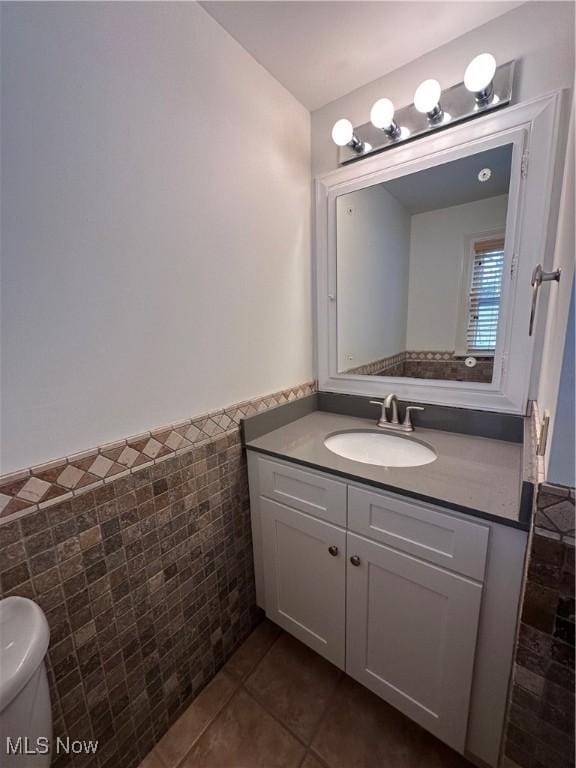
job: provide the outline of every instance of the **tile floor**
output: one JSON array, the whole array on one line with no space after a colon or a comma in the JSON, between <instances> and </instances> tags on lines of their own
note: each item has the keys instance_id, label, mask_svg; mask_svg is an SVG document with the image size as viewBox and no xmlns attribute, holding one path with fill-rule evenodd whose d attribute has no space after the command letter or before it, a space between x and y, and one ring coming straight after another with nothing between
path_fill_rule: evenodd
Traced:
<instances>
[{"instance_id":1,"label":"tile floor","mask_svg":"<svg viewBox=\"0 0 576 768\"><path fill-rule=\"evenodd\" d=\"M471 764L289 635L267 621L263 621L141 764L141 768L470 768Z\"/></svg>"}]
</instances>

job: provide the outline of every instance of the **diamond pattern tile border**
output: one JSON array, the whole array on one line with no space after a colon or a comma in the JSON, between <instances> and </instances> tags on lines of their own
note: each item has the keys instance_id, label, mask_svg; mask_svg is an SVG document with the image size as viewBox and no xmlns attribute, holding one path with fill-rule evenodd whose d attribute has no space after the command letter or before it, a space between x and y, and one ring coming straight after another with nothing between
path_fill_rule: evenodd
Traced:
<instances>
[{"instance_id":1,"label":"diamond pattern tile border","mask_svg":"<svg viewBox=\"0 0 576 768\"><path fill-rule=\"evenodd\" d=\"M0 524L63 501L111 481L190 450L223 434L237 430L242 419L260 412L312 394L316 389L316 381L307 383L256 399L232 405L216 411L100 446L96 448L0 477Z\"/></svg>"},{"instance_id":2,"label":"diamond pattern tile border","mask_svg":"<svg viewBox=\"0 0 576 768\"><path fill-rule=\"evenodd\" d=\"M576 532L575 495L574 489L546 482L541 484L539 489L535 519L535 530L539 535L558 540L574 545Z\"/></svg>"}]
</instances>

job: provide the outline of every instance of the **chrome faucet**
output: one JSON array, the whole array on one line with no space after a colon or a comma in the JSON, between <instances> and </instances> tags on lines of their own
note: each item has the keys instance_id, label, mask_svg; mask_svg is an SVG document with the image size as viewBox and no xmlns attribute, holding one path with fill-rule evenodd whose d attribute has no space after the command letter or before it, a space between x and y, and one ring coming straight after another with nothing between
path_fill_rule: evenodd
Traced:
<instances>
[{"instance_id":1,"label":"chrome faucet","mask_svg":"<svg viewBox=\"0 0 576 768\"><path fill-rule=\"evenodd\" d=\"M382 401L371 400L370 403L380 405L382 409L380 417L377 424L379 428L402 432L409 432L414 431L414 427L411 421L411 411L418 410L423 411L425 408L418 406L407 406L405 410L404 420L400 424L398 413L398 400L395 393L391 393ZM391 407L391 420L388 420L388 411Z\"/></svg>"}]
</instances>

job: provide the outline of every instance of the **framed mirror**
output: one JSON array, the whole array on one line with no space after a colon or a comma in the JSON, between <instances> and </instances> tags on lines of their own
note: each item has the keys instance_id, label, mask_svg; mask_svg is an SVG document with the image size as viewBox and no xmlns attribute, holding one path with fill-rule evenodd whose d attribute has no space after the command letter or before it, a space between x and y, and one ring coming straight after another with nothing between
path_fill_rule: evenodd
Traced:
<instances>
[{"instance_id":1,"label":"framed mirror","mask_svg":"<svg viewBox=\"0 0 576 768\"><path fill-rule=\"evenodd\" d=\"M336 199L337 338L338 353L338 373L490 383L494 373L494 358L500 325L508 204L514 144L506 144L340 195Z\"/></svg>"},{"instance_id":2,"label":"framed mirror","mask_svg":"<svg viewBox=\"0 0 576 768\"><path fill-rule=\"evenodd\" d=\"M391 150L329 174L316 183L316 234L319 386L324 390L381 396L393 391L402 399L523 413L528 399L533 340L527 333L531 298L530 275L535 264L552 262L546 246L559 95L494 114Z\"/></svg>"}]
</instances>

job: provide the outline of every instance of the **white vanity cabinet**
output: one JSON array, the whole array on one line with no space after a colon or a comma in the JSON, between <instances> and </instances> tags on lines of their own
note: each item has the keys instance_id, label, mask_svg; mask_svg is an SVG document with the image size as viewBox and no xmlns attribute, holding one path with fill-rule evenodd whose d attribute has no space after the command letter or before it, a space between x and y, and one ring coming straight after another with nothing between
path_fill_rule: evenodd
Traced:
<instances>
[{"instance_id":1,"label":"white vanity cabinet","mask_svg":"<svg viewBox=\"0 0 576 768\"><path fill-rule=\"evenodd\" d=\"M490 766L497 766L507 698L526 537L524 532L343 479L248 450L257 601L269 618L455 749Z\"/></svg>"}]
</instances>

